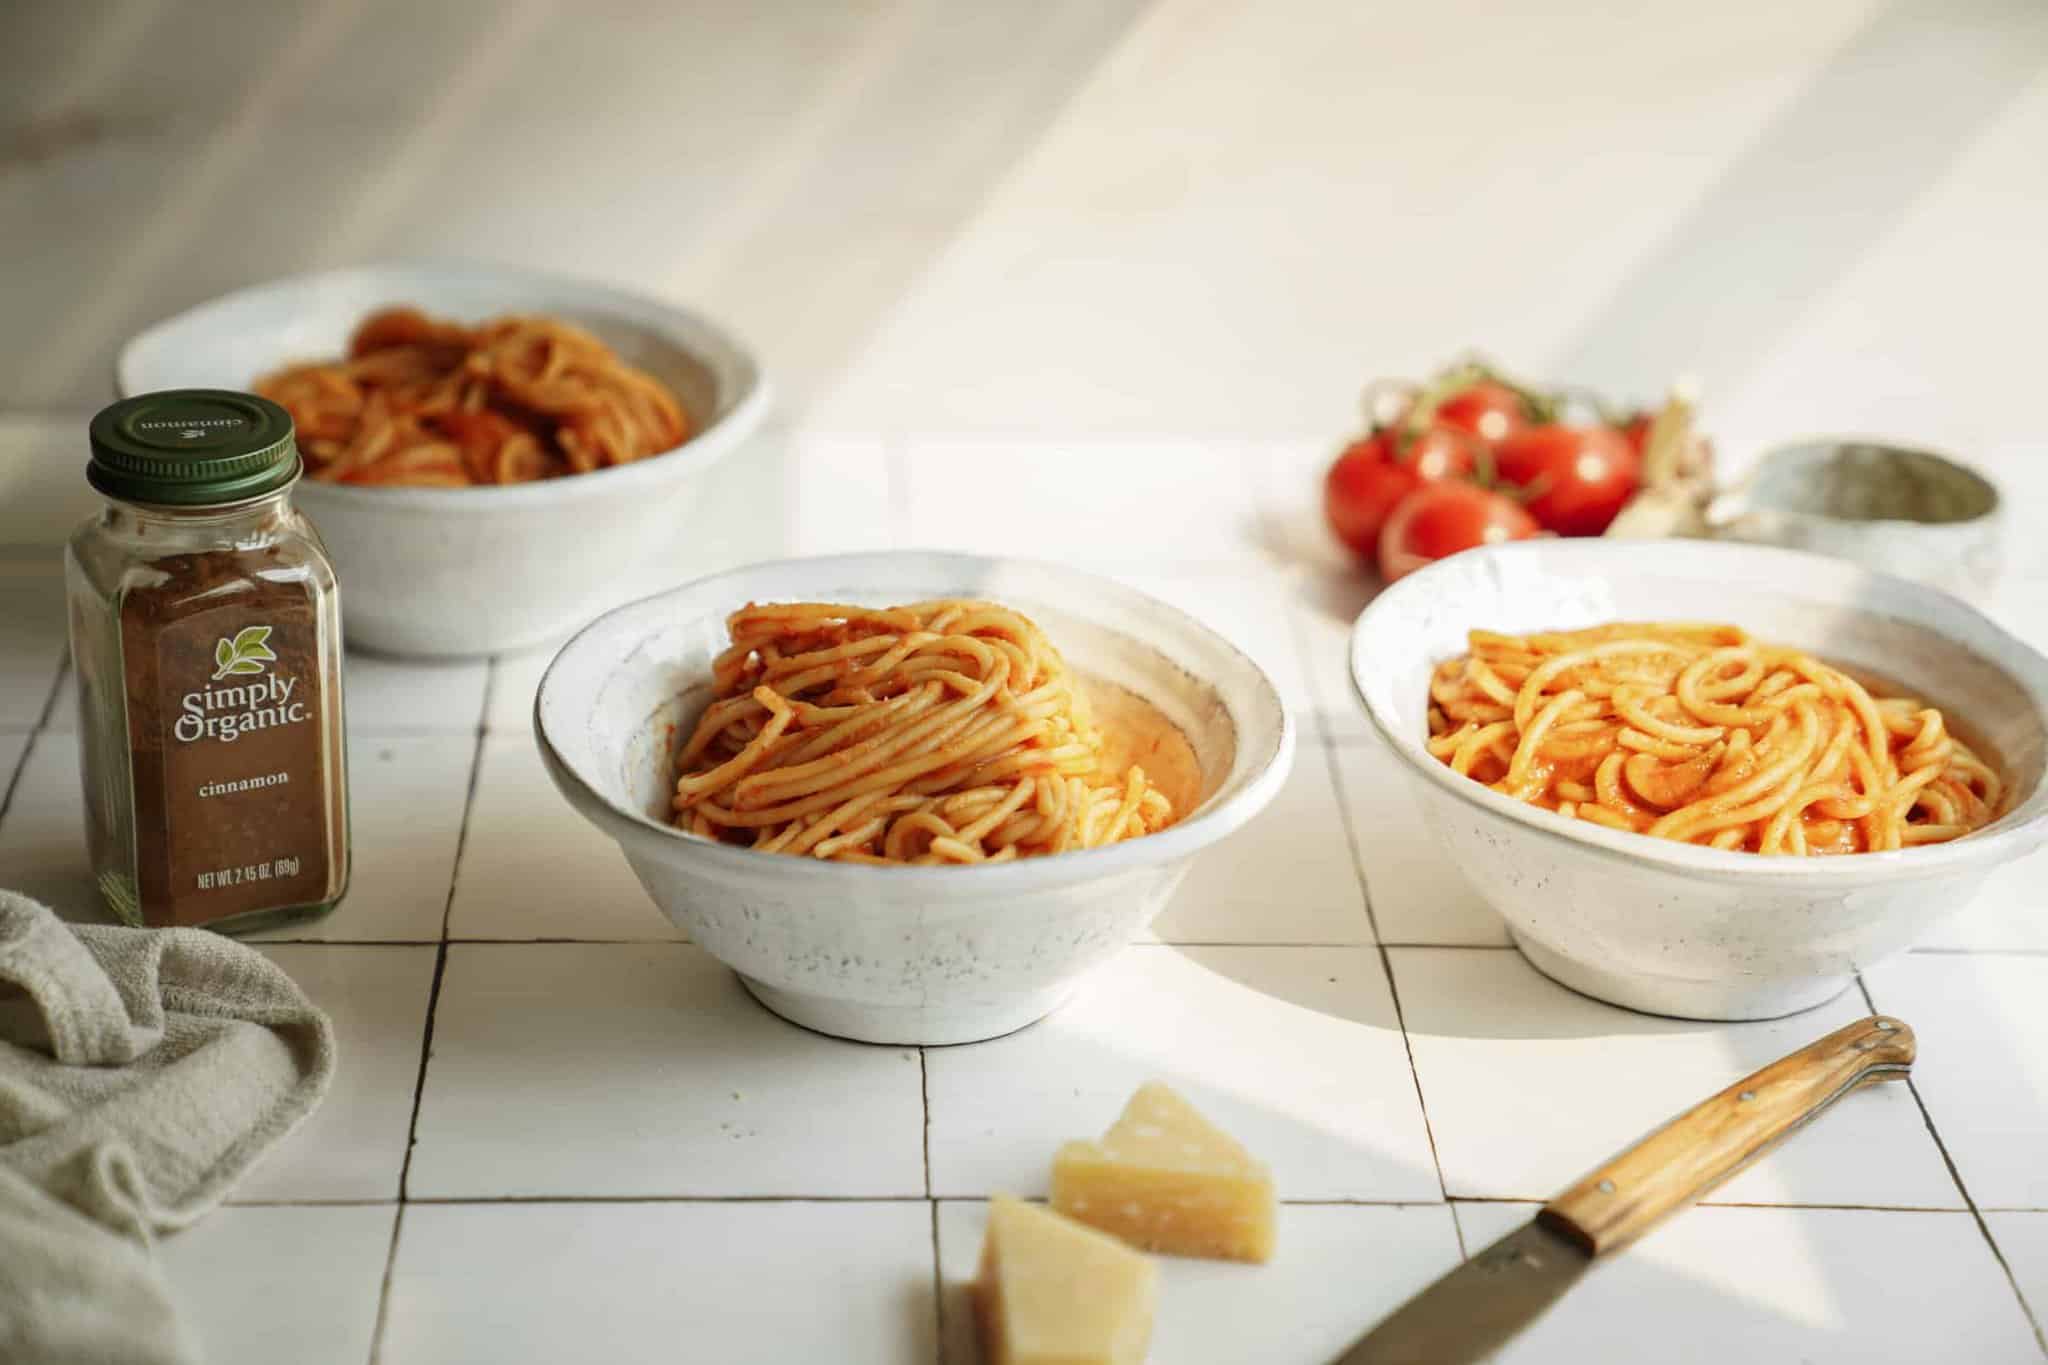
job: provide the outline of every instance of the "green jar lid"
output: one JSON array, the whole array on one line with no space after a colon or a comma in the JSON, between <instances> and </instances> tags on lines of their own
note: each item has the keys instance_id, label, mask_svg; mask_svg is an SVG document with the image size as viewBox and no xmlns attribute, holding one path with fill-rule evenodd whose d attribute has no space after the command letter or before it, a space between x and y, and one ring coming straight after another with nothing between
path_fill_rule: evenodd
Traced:
<instances>
[{"instance_id":1,"label":"green jar lid","mask_svg":"<svg viewBox=\"0 0 2048 1365\"><path fill-rule=\"evenodd\" d=\"M284 488L298 475L300 465L290 413L271 400L230 390L184 389L143 394L117 402L99 412L91 421L88 481L102 494L125 501L174 506L198 506L238 502Z\"/></svg>"}]
</instances>

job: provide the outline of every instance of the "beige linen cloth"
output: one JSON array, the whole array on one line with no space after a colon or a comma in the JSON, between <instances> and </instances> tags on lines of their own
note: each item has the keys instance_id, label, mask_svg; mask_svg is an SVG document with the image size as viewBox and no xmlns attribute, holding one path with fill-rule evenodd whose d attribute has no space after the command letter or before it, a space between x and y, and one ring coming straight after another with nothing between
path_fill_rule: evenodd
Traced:
<instances>
[{"instance_id":1,"label":"beige linen cloth","mask_svg":"<svg viewBox=\"0 0 2048 1365\"><path fill-rule=\"evenodd\" d=\"M192 1365L201 1355L177 1317L149 1249L154 1234L186 1226L215 1206L258 1156L312 1111L331 1077L336 1057L331 1025L282 971L256 951L204 930L68 926L36 901L0 890L0 1361L52 1365Z\"/></svg>"}]
</instances>

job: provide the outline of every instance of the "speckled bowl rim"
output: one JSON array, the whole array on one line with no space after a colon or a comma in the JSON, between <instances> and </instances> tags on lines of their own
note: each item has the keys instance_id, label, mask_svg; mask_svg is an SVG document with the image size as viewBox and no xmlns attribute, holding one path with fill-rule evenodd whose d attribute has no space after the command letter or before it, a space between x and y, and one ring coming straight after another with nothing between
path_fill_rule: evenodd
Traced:
<instances>
[{"instance_id":1,"label":"speckled bowl rim","mask_svg":"<svg viewBox=\"0 0 2048 1365\"><path fill-rule=\"evenodd\" d=\"M1725 526L1752 514L1767 514L1788 523L1877 533L1966 534L2002 525L2007 503L2000 485L1984 472L1940 450L1869 436L1841 434L1806 437L1775 444L1763 452L1749 471L1732 486L1715 494L1706 507L1706 519L1711 526ZM1942 467L1946 475L1966 480L1990 500L1987 510L1972 516L1943 522L1896 517L1847 517L1754 502L1751 495L1774 461L1788 460L1814 449L1826 450L1846 447L1866 447L1923 459Z\"/></svg>"},{"instance_id":2,"label":"speckled bowl rim","mask_svg":"<svg viewBox=\"0 0 2048 1365\"><path fill-rule=\"evenodd\" d=\"M398 508L450 515L552 505L655 489L715 465L758 425L772 399L772 387L754 355L729 329L692 310L619 287L565 273L485 262L424 258L376 262L273 278L222 294L137 330L120 345L113 368L114 388L123 398L155 387L137 375L137 355L264 296L387 277L399 281L439 277L506 292L506 311L561 306L520 301L520 293L538 293L570 300L585 311L643 327L705 364L727 367L738 380L728 393L721 383L717 409L683 443L632 462L564 477L514 484L457 488L351 485L302 480L293 496L300 505L334 504L382 512ZM222 380L218 387L248 388L254 375Z\"/></svg>"},{"instance_id":3,"label":"speckled bowl rim","mask_svg":"<svg viewBox=\"0 0 2048 1365\"><path fill-rule=\"evenodd\" d=\"M1375 706L1365 678L1385 667L1430 668L1441 660L1412 660L1375 666L1377 624L1411 596L1441 592L1450 577L1448 559L1423 569L1384 589L1353 623L1348 653L1351 688L1378 735L1423 781L1492 817L1551 841L1637 867L1727 883L1807 888L1819 893L1850 890L1894 875L1920 879L1965 865L2002 863L2023 855L2048 837L2048 772L1993 824L1962 839L1917 848L1833 858L1779 858L1707 848L1597 826L1514 800L1449 769ZM1934 588L1828 556L1777 547L1699 540L1537 539L1475 549L1458 556L1491 555L1508 575L1518 560L1561 555L1613 562L1609 575L1643 571L1646 557L1660 555L1676 564L1694 556L1738 560L1773 569L1779 583L1798 584L1817 571L1853 573L1894 599L1909 598L1941 609L1935 619L1964 619L2026 667L2022 673L1970 646L1951 628L1922 617L1903 618L1998 667L2031 697L2037 725L2048 728L2048 659L1959 598ZM1672 577L1689 576L1666 567Z\"/></svg>"},{"instance_id":4,"label":"speckled bowl rim","mask_svg":"<svg viewBox=\"0 0 2048 1365\"><path fill-rule=\"evenodd\" d=\"M916 550L797 557L760 562L704 576L602 614L561 647L535 692L533 731L549 767L572 786L573 805L616 839L654 840L660 856L681 862L702 861L750 879L760 877L838 885L915 886L965 896L1030 890L1097 880L1126 870L1190 858L1238 830L1268 805L1290 774L1297 745L1297 723L1267 673L1237 646L1192 615L1115 580L1049 561ZM1219 801L1207 800L1188 817L1157 833L1107 846L986 866L879 866L761 853L692 836L616 802L562 755L543 720L543 702L560 663L611 619L726 582L734 583L734 602L753 598L742 585L753 576L801 563L836 575L842 583L863 565L901 558L958 564L957 580L964 583L1008 566L1070 578L1093 594L1119 596L1154 617L1169 616L1236 658L1257 682L1254 705L1275 719L1273 744L1254 761L1238 790ZM1178 664L1154 639L1132 636ZM1061 609L1085 617L1086 607L1061 604ZM918 913L915 903L904 903L903 913ZM1187 670L1207 686L1216 682Z\"/></svg>"}]
</instances>

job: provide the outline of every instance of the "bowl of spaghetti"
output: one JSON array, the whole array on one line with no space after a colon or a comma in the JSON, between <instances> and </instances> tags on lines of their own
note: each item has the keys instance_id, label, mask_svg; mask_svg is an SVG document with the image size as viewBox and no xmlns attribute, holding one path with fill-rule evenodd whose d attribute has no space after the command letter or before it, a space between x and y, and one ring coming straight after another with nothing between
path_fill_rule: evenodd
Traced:
<instances>
[{"instance_id":1,"label":"bowl of spaghetti","mask_svg":"<svg viewBox=\"0 0 2048 1365\"><path fill-rule=\"evenodd\" d=\"M821 1032L872 1042L942 1044L996 1037L1042 1018L1151 922L1200 852L1240 827L1271 800L1291 766L1295 731L1274 687L1252 660L1195 620L1109 580L1043 563L904 551L786 561L726 572L607 613L564 646L536 695L535 730L549 774L572 805L617 842L657 908L738 974L768 1009Z\"/></svg>"},{"instance_id":2,"label":"bowl of spaghetti","mask_svg":"<svg viewBox=\"0 0 2048 1365\"><path fill-rule=\"evenodd\" d=\"M1954 597L1843 561L1781 549L1699 541L1555 541L1498 546L1453 557L1393 586L1363 612L1352 634L1351 673L1360 698L1449 854L1540 970L1580 992L1645 1012L1706 1019L1770 1018L1826 1002L1866 968L1966 904L1988 874L2048 838L2048 660Z\"/></svg>"},{"instance_id":3,"label":"bowl of spaghetti","mask_svg":"<svg viewBox=\"0 0 2048 1365\"><path fill-rule=\"evenodd\" d=\"M193 385L261 391L292 412L306 472L294 499L319 527L347 591L347 630L353 643L412 657L461 657L509 650L555 638L621 596L634 571L685 533L706 472L751 433L764 414L768 388L749 352L724 329L676 305L598 284L509 266L391 263L297 276L231 293L144 330L120 350L115 382L124 395Z\"/></svg>"}]
</instances>

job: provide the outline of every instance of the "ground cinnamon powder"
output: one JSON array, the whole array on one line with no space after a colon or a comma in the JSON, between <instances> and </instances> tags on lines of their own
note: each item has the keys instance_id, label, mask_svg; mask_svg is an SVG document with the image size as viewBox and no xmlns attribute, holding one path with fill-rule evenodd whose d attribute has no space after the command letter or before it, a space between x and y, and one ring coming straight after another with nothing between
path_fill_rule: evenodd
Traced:
<instances>
[{"instance_id":1,"label":"ground cinnamon powder","mask_svg":"<svg viewBox=\"0 0 2048 1365\"><path fill-rule=\"evenodd\" d=\"M339 809L329 809L320 732L323 704L317 614L307 584L262 576L280 566L277 549L183 554L156 562L166 576L160 584L129 589L121 604L121 635L135 805L138 895L149 923L199 924L248 911L320 899L340 837Z\"/></svg>"},{"instance_id":2,"label":"ground cinnamon powder","mask_svg":"<svg viewBox=\"0 0 2048 1365\"><path fill-rule=\"evenodd\" d=\"M109 505L74 534L66 550L72 655L79 677L81 752L89 847L99 888L111 909L131 923L253 929L325 913L340 899L349 874L338 589L320 537L288 501L301 470L288 413L264 399L229 391L187 390L125 399L94 418L89 478Z\"/></svg>"}]
</instances>

